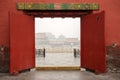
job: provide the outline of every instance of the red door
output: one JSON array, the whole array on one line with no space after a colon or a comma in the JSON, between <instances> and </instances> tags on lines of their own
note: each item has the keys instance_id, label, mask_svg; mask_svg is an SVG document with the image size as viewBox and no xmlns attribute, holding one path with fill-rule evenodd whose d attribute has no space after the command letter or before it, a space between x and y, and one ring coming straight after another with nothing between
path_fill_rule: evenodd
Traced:
<instances>
[{"instance_id":1,"label":"red door","mask_svg":"<svg viewBox=\"0 0 120 80\"><path fill-rule=\"evenodd\" d=\"M34 17L29 16L24 14L20 14L10 13L10 72L11 74L15 74L19 72L20 71L33 68L35 67L35 43L34 39L35 41L34 34L35 34L34 31Z\"/></svg>"},{"instance_id":2,"label":"red door","mask_svg":"<svg viewBox=\"0 0 120 80\"><path fill-rule=\"evenodd\" d=\"M88 69L93 70L97 73L105 72L106 70L106 61L105 46L105 42L104 27L104 12L99 12L101 13L91 14L90 14L82 16L81 21L82 21L81 24L82 28L81 26L81 67Z\"/></svg>"}]
</instances>

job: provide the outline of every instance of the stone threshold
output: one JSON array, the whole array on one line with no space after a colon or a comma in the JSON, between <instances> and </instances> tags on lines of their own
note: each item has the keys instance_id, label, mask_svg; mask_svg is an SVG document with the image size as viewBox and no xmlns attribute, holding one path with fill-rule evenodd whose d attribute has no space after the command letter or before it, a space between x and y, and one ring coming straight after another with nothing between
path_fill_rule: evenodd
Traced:
<instances>
[{"instance_id":1,"label":"stone threshold","mask_svg":"<svg viewBox=\"0 0 120 80\"><path fill-rule=\"evenodd\" d=\"M53 67L49 66L45 67L47 66L43 67L37 67L35 68L37 72L38 71L42 71L40 70L44 71L45 69L45 71L50 70L80 70L80 66L53 66L55 67L51 66Z\"/></svg>"}]
</instances>

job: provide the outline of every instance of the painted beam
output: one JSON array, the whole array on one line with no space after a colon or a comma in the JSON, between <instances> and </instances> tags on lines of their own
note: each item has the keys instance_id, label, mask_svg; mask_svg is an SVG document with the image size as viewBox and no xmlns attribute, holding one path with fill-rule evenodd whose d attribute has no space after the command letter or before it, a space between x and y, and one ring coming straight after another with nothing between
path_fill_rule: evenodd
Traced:
<instances>
[{"instance_id":1,"label":"painted beam","mask_svg":"<svg viewBox=\"0 0 120 80\"><path fill-rule=\"evenodd\" d=\"M99 10L99 4L95 3L90 3L92 4L87 3L73 4L64 3L62 4L51 4L53 3L49 4L35 3L17 3L17 9L20 10Z\"/></svg>"}]
</instances>

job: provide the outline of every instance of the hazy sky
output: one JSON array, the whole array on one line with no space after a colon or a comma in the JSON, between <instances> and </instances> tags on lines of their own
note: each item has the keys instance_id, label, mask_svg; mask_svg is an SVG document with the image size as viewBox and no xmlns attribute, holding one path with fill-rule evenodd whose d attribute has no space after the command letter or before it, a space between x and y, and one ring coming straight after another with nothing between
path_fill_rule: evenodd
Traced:
<instances>
[{"instance_id":1,"label":"hazy sky","mask_svg":"<svg viewBox=\"0 0 120 80\"><path fill-rule=\"evenodd\" d=\"M35 33L44 32L50 32L56 36L57 38L59 35L63 35L67 37L75 37L80 38L80 18L35 18Z\"/></svg>"}]
</instances>

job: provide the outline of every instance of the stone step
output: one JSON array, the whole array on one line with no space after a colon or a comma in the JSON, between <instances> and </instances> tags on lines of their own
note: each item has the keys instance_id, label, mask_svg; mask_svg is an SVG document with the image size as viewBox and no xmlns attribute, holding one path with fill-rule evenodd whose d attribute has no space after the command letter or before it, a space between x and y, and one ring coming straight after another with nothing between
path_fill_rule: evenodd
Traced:
<instances>
[{"instance_id":1,"label":"stone step","mask_svg":"<svg viewBox=\"0 0 120 80\"><path fill-rule=\"evenodd\" d=\"M36 71L45 70L45 71L50 70L80 70L80 66L58 66L50 67L52 66L48 66L46 67L37 67L36 68L35 67Z\"/></svg>"}]
</instances>

